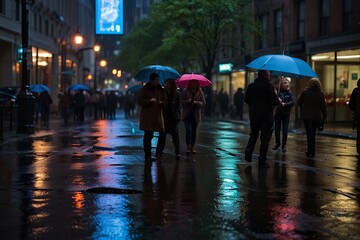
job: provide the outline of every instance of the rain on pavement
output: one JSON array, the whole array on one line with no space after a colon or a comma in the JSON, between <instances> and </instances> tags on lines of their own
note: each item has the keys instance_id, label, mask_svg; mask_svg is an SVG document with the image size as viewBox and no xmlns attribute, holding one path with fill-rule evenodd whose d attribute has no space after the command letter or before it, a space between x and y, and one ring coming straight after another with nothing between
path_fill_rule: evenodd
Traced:
<instances>
[{"instance_id":1,"label":"rain on pavement","mask_svg":"<svg viewBox=\"0 0 360 240\"><path fill-rule=\"evenodd\" d=\"M353 155L355 151L355 140L317 136L317 156L313 159L305 158L306 142L304 134L290 134L286 154L271 150L273 139L269 151L269 168L259 168L257 164L257 147L251 164L245 162L243 153L248 137L249 129L247 124L206 120L199 125L198 133L197 154L186 156L182 126L181 131L182 155L179 161L175 160L170 135L167 139L163 163L144 164L142 142L143 132L138 130L138 119L125 119L120 116L114 120L101 120L87 124L62 127L61 120L49 130L39 131L35 136L27 138L10 138L0 143L0 239L360 239L360 164ZM157 140L156 136L153 140L153 148Z\"/></svg>"}]
</instances>

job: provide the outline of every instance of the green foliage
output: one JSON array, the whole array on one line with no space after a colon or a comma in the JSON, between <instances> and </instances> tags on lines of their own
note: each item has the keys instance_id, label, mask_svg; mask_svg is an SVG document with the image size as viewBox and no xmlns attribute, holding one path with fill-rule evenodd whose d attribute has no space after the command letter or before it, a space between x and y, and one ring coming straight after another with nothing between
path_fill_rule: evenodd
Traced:
<instances>
[{"instance_id":1,"label":"green foliage","mask_svg":"<svg viewBox=\"0 0 360 240\"><path fill-rule=\"evenodd\" d=\"M257 25L251 21L252 17L248 8L250 0L163 0L153 5L148 18L141 20L129 34L125 36L122 45L120 60L122 66L126 66L126 70L132 72L139 70L143 66L151 64L160 64L173 66L181 72L205 72L208 77L210 75L215 62L218 51L222 48L236 47L240 41L244 39L244 35L237 30L241 27L243 34L245 31L249 35L257 32Z\"/></svg>"}]
</instances>

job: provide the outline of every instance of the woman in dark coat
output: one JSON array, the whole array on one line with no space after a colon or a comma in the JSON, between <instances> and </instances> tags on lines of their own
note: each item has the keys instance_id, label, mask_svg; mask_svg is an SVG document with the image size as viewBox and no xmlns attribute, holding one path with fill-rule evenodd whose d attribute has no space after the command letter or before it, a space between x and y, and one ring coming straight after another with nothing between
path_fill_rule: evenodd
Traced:
<instances>
[{"instance_id":1,"label":"woman in dark coat","mask_svg":"<svg viewBox=\"0 0 360 240\"><path fill-rule=\"evenodd\" d=\"M158 143L156 151L156 158L161 159L166 140L166 135L169 134L172 136L172 140L175 148L175 153L176 159L180 159L180 144L179 131L180 127L179 126L181 118L181 112L182 110L180 93L177 89L177 87L174 79L169 78L165 82L164 87L166 92L167 98L167 104L164 109L163 112L165 131L160 133L159 136Z\"/></svg>"},{"instance_id":2,"label":"woman in dark coat","mask_svg":"<svg viewBox=\"0 0 360 240\"><path fill-rule=\"evenodd\" d=\"M290 114L291 110L295 103L295 98L293 94L290 90L290 78L282 78L281 81L278 96L281 101L281 104L277 106L275 112L274 116L275 130L275 136L276 144L273 148L273 150L277 150L281 144L282 148L282 152L285 153L286 151L286 147L288 134L288 130L290 119ZM280 136L281 128L282 126L282 146L280 140Z\"/></svg>"},{"instance_id":3,"label":"woman in dark coat","mask_svg":"<svg viewBox=\"0 0 360 240\"><path fill-rule=\"evenodd\" d=\"M300 108L300 117L304 122L307 138L307 148L306 157L315 157L315 141L316 131L318 126L321 121L323 122L326 120L327 114L325 98L324 94L321 89L321 84L319 80L315 78L309 79L308 86L301 93L298 99L297 103Z\"/></svg>"}]
</instances>

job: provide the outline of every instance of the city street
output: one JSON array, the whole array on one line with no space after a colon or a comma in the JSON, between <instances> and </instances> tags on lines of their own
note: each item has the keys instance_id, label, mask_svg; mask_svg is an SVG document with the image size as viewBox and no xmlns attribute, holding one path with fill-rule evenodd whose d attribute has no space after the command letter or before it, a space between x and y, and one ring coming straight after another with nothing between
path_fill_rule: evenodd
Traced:
<instances>
[{"instance_id":1,"label":"city street","mask_svg":"<svg viewBox=\"0 0 360 240\"><path fill-rule=\"evenodd\" d=\"M306 138L304 134L289 133L287 152L273 151L274 139L270 143L268 158L269 167L258 167L257 159L259 140L251 163L245 162L243 153L248 139L249 127L247 123L206 120L199 125L196 149L198 153L186 156L185 149L184 128L181 122L181 159L176 161L170 135L168 135L163 161L145 165L142 144L143 132L138 130L138 119L125 119L120 112L115 120L100 120L83 124L72 123L65 127L60 119L52 119L50 130L38 129L33 137L18 137L15 133L8 135L0 145L0 239L31 239L222 239L360 239L360 162L355 157L355 140L318 136L316 155L313 159L306 158ZM157 140L156 136L153 140L153 154Z\"/></svg>"}]
</instances>

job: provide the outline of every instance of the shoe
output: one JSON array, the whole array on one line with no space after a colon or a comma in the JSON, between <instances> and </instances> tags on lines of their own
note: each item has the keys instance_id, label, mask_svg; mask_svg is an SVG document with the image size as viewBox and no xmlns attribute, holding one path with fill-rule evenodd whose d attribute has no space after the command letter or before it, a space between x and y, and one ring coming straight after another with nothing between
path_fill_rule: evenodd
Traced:
<instances>
[{"instance_id":1,"label":"shoe","mask_svg":"<svg viewBox=\"0 0 360 240\"><path fill-rule=\"evenodd\" d=\"M280 144L277 144L271 149L276 150L279 148Z\"/></svg>"},{"instance_id":2,"label":"shoe","mask_svg":"<svg viewBox=\"0 0 360 240\"><path fill-rule=\"evenodd\" d=\"M194 154L196 154L196 151L193 145L191 148L191 152Z\"/></svg>"},{"instance_id":3,"label":"shoe","mask_svg":"<svg viewBox=\"0 0 360 240\"><path fill-rule=\"evenodd\" d=\"M188 145L187 146L186 152L187 154L191 153L191 145L190 144Z\"/></svg>"},{"instance_id":4,"label":"shoe","mask_svg":"<svg viewBox=\"0 0 360 240\"><path fill-rule=\"evenodd\" d=\"M265 161L259 161L258 165L258 169L259 168L265 169L270 167L270 165Z\"/></svg>"},{"instance_id":5,"label":"shoe","mask_svg":"<svg viewBox=\"0 0 360 240\"><path fill-rule=\"evenodd\" d=\"M284 154L287 150L286 147L282 147L282 151Z\"/></svg>"},{"instance_id":6,"label":"shoe","mask_svg":"<svg viewBox=\"0 0 360 240\"><path fill-rule=\"evenodd\" d=\"M306 152L306 156L309 158L313 158L315 155L316 154L312 153Z\"/></svg>"},{"instance_id":7,"label":"shoe","mask_svg":"<svg viewBox=\"0 0 360 240\"><path fill-rule=\"evenodd\" d=\"M176 154L175 158L177 159L175 160L179 160L180 158L180 154Z\"/></svg>"},{"instance_id":8,"label":"shoe","mask_svg":"<svg viewBox=\"0 0 360 240\"><path fill-rule=\"evenodd\" d=\"M162 159L162 155L160 154L156 154L155 157L157 161L161 161Z\"/></svg>"},{"instance_id":9,"label":"shoe","mask_svg":"<svg viewBox=\"0 0 360 240\"><path fill-rule=\"evenodd\" d=\"M249 154L245 153L245 161L250 162L252 162L252 156Z\"/></svg>"}]
</instances>

